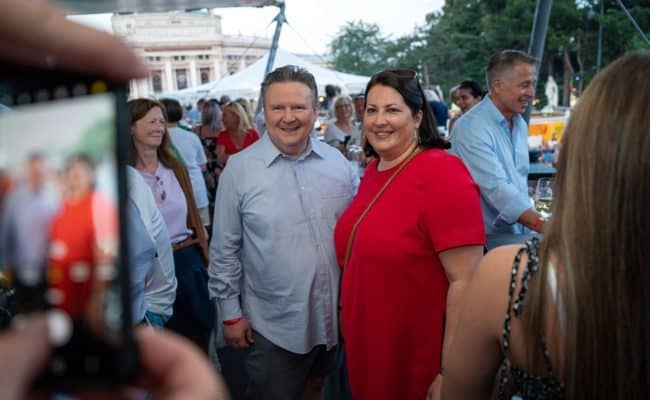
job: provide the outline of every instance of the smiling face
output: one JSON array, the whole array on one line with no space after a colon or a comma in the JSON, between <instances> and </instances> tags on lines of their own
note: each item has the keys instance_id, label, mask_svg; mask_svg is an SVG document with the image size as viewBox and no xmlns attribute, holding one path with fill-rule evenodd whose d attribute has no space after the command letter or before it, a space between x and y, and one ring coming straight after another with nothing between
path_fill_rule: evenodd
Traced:
<instances>
[{"instance_id":1,"label":"smiling face","mask_svg":"<svg viewBox=\"0 0 650 400\"><path fill-rule=\"evenodd\" d=\"M536 76L536 66L518 61L514 67L498 76L493 80L491 94L491 98L495 105L507 119L510 119L516 114L524 113L530 101L534 99L535 94Z\"/></svg>"},{"instance_id":2,"label":"smiling face","mask_svg":"<svg viewBox=\"0 0 650 400\"><path fill-rule=\"evenodd\" d=\"M158 107L153 107L140 119L136 121L132 124L131 132L133 136L134 143L138 146L149 148L157 148L161 145L165 131L165 119L162 110Z\"/></svg>"},{"instance_id":3,"label":"smiling face","mask_svg":"<svg viewBox=\"0 0 650 400\"><path fill-rule=\"evenodd\" d=\"M278 149L285 154L292 156L298 156L304 151L318 115L317 110L310 88L301 82L290 81L273 83L266 90L264 102L264 114L267 129L271 140Z\"/></svg>"},{"instance_id":4,"label":"smiling face","mask_svg":"<svg viewBox=\"0 0 650 400\"><path fill-rule=\"evenodd\" d=\"M458 94L458 98L457 103L460 108L462 113L469 111L473 106L479 103L483 99L480 97L473 97L471 89L467 88L459 88L457 92Z\"/></svg>"},{"instance_id":5,"label":"smiling face","mask_svg":"<svg viewBox=\"0 0 650 400\"><path fill-rule=\"evenodd\" d=\"M368 91L364 119L364 130L368 140L382 160L389 161L396 159L407 151L416 141L416 132L422 120L422 112L420 111L414 116L399 92L388 86L377 84Z\"/></svg>"}]
</instances>

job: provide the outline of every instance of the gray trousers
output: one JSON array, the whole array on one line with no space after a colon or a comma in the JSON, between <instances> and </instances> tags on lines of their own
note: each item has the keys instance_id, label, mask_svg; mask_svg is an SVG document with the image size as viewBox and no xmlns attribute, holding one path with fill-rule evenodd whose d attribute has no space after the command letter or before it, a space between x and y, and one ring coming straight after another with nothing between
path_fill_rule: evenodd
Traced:
<instances>
[{"instance_id":1,"label":"gray trousers","mask_svg":"<svg viewBox=\"0 0 650 400\"><path fill-rule=\"evenodd\" d=\"M315 346L308 354L301 354L293 353L277 346L269 341L257 332L253 331L254 343L251 347L246 358L246 368L249 379L249 383L247 391L247 398L254 400L295 400L301 392L308 378L319 376L325 377L336 370L338 365L338 346L328 351L324 345Z\"/></svg>"}]
</instances>

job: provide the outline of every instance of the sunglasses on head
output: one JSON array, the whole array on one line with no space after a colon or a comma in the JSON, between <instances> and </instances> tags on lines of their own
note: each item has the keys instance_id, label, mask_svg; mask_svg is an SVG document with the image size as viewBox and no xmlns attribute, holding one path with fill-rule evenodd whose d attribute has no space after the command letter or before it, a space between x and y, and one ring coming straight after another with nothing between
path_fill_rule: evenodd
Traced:
<instances>
[{"instance_id":1,"label":"sunglasses on head","mask_svg":"<svg viewBox=\"0 0 650 400\"><path fill-rule=\"evenodd\" d=\"M408 69L390 69L392 70L387 70L387 71L400 77L405 77L403 78L411 79L416 78L416 71Z\"/></svg>"}]
</instances>

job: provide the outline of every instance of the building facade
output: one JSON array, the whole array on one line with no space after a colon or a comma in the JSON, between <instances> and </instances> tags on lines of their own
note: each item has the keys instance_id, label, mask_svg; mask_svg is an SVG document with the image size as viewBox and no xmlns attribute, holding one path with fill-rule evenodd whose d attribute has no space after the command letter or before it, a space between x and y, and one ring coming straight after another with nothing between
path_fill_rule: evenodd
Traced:
<instances>
[{"instance_id":1,"label":"building facade","mask_svg":"<svg viewBox=\"0 0 650 400\"><path fill-rule=\"evenodd\" d=\"M221 27L221 17L205 11L165 13L115 14L111 20L114 33L127 41L141 57L147 61L151 68L150 77L130 82L130 97L147 97L194 87L221 79L246 67L265 55L271 47L271 40L263 37L223 35Z\"/></svg>"}]
</instances>

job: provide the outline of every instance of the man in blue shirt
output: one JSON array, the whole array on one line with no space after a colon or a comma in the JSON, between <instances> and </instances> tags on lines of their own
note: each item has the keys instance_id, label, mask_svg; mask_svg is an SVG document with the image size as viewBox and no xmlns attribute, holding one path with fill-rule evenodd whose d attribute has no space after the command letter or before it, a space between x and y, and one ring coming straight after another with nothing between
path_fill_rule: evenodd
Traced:
<instances>
[{"instance_id":1,"label":"man in blue shirt","mask_svg":"<svg viewBox=\"0 0 650 400\"><path fill-rule=\"evenodd\" d=\"M497 53L491 57L486 68L486 76L489 92L482 101L462 116L454 125L451 136L452 152L464 161L481 191L481 202L486 234L505 233L525 234L527 227L541 233L543 222L542 216L531 205L527 182L529 163L527 140L528 134L528 127L522 115L535 94L537 60L523 52L514 50L505 50Z\"/></svg>"},{"instance_id":2,"label":"man in blue shirt","mask_svg":"<svg viewBox=\"0 0 650 400\"><path fill-rule=\"evenodd\" d=\"M209 267L211 297L216 298L224 321L223 331L226 344L235 348L250 348L246 356L246 367L250 381L250 388L254 399L282 399L297 398L310 378L323 377L336 368L336 355L338 340L338 306L340 270L336 259L333 241L333 230L337 220L354 196L358 183L358 175L338 150L309 136L318 115L318 100L315 79L309 72L297 66L284 66L267 75L262 87L267 134L247 149L231 157L221 175L216 197Z\"/></svg>"}]
</instances>

